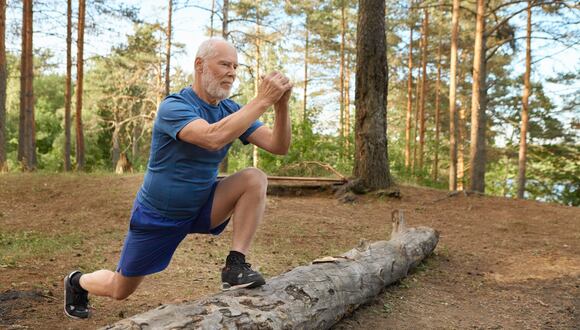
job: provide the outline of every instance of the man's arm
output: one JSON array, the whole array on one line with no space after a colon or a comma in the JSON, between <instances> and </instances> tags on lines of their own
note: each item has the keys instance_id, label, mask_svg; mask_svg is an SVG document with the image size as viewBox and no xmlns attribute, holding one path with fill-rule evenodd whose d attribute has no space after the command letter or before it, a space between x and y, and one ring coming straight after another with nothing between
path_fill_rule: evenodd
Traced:
<instances>
[{"instance_id":1,"label":"man's arm","mask_svg":"<svg viewBox=\"0 0 580 330\"><path fill-rule=\"evenodd\" d=\"M279 100L282 95L292 86L284 76L278 73L273 73L264 78L259 90L257 97L232 115L228 116L213 124L210 124L206 121L202 119L195 120L187 124L176 136L181 140L196 145L209 150L218 150L234 140L244 133L252 123L260 117L267 109L270 106Z\"/></svg>"},{"instance_id":2,"label":"man's arm","mask_svg":"<svg viewBox=\"0 0 580 330\"><path fill-rule=\"evenodd\" d=\"M247 141L273 154L284 155L288 152L291 140L291 123L288 103L291 93L291 89L284 93L284 94L274 106L275 110L275 117L273 130L267 127L262 126L255 130L247 139Z\"/></svg>"}]
</instances>

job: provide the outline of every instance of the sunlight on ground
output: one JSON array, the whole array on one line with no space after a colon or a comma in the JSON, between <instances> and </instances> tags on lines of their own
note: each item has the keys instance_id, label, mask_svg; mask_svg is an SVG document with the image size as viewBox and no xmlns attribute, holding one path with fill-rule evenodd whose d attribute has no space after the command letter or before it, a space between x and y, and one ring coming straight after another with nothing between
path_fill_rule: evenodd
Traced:
<instances>
[{"instance_id":1,"label":"sunlight on ground","mask_svg":"<svg viewBox=\"0 0 580 330\"><path fill-rule=\"evenodd\" d=\"M513 257L506 261L506 266L494 273L485 274L487 278L503 283L511 283L529 280L548 280L567 276L576 277L580 276L580 257L575 258L565 257L528 256L524 258L519 257Z\"/></svg>"}]
</instances>

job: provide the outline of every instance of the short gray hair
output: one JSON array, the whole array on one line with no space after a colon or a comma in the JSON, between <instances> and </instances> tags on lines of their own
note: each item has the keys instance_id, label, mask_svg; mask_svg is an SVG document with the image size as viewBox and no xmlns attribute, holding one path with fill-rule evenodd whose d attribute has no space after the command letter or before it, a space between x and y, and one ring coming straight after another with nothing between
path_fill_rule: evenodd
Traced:
<instances>
[{"instance_id":1,"label":"short gray hair","mask_svg":"<svg viewBox=\"0 0 580 330\"><path fill-rule=\"evenodd\" d=\"M229 44L229 45L233 47L233 45L226 40L220 37L214 37L206 40L201 43L196 54L196 58L200 58L204 60L205 60L212 57L217 55L216 47L214 46L220 42L225 42Z\"/></svg>"}]
</instances>

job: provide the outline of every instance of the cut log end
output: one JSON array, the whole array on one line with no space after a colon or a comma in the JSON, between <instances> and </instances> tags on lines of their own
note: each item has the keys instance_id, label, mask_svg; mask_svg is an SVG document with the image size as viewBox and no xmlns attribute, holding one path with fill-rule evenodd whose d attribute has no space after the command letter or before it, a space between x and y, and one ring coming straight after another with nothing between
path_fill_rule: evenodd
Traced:
<instances>
[{"instance_id":1,"label":"cut log end","mask_svg":"<svg viewBox=\"0 0 580 330\"><path fill-rule=\"evenodd\" d=\"M396 236L400 235L406 231L407 231L406 222L405 224L404 214L402 210L397 209L393 211L392 212L392 224L391 239Z\"/></svg>"}]
</instances>

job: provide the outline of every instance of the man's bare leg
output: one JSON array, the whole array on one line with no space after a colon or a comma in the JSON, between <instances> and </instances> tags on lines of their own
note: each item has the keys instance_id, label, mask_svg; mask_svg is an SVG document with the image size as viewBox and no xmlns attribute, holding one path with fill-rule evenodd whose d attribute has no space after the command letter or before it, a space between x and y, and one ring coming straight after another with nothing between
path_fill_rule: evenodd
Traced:
<instances>
[{"instance_id":1,"label":"man's bare leg","mask_svg":"<svg viewBox=\"0 0 580 330\"><path fill-rule=\"evenodd\" d=\"M81 277L79 281L81 286L91 294L110 297L117 300L122 300L126 298L134 292L142 281L145 276L127 277L118 272L113 272L109 270L99 270L92 273L84 274Z\"/></svg>"},{"instance_id":2,"label":"man's bare leg","mask_svg":"<svg viewBox=\"0 0 580 330\"><path fill-rule=\"evenodd\" d=\"M267 176L261 171L254 168L247 168L222 180L217 186L212 206L211 220L212 228L216 227L233 213L233 238L231 250L226 260L226 264L222 271L222 290L228 290L245 287L251 288L263 285L265 281L261 274L251 269L249 264L245 263L245 254L249 251L252 240L257 228L263 217L265 208L267 184Z\"/></svg>"},{"instance_id":3,"label":"man's bare leg","mask_svg":"<svg viewBox=\"0 0 580 330\"><path fill-rule=\"evenodd\" d=\"M267 177L261 170L254 168L248 168L227 177L219 182L215 192L211 215L211 225L213 229L223 223L233 212L233 235L232 250L246 254L249 250L252 240L257 228L263 217L265 208L267 184Z\"/></svg>"}]
</instances>

